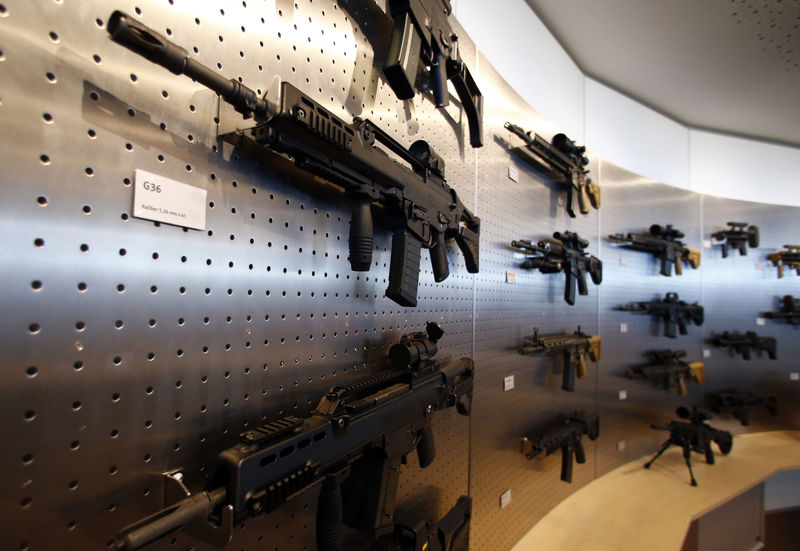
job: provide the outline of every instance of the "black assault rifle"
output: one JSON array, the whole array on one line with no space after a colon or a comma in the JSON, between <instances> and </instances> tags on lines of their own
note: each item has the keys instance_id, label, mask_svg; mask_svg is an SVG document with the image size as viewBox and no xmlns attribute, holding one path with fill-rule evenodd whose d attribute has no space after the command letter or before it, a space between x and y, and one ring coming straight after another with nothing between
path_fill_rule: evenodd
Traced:
<instances>
[{"instance_id":1,"label":"black assault rifle","mask_svg":"<svg viewBox=\"0 0 800 551\"><path fill-rule=\"evenodd\" d=\"M643 466L648 469L670 446L675 445L682 448L685 462L690 473L691 486L698 486L694 476L690 460L692 451L705 454L706 462L712 466L716 461L710 443L715 442L723 455L729 454L733 444L733 436L727 431L715 429L705 422L712 416L702 412L698 412L695 407L690 410L684 407L679 407L676 412L679 417L690 422L672 421L667 426L651 425L653 429L670 431L670 435L668 439L662 446L654 457Z\"/></svg>"},{"instance_id":2,"label":"black assault rifle","mask_svg":"<svg viewBox=\"0 0 800 551\"><path fill-rule=\"evenodd\" d=\"M599 434L599 417L596 415L589 418L583 418L579 414L569 417L562 416L540 434L534 437L523 437L521 441L522 452L529 460L544 452L546 457L560 450L562 453L561 480L570 483L572 482L573 460L581 464L585 463L586 458L581 439L584 434L588 435L591 440L595 440Z\"/></svg>"},{"instance_id":3,"label":"black assault rifle","mask_svg":"<svg viewBox=\"0 0 800 551\"><path fill-rule=\"evenodd\" d=\"M602 340L600 336L591 336L583 333L579 326L577 331L571 334L566 333L541 337L538 333L538 328L534 328L534 336L524 338L523 346L519 348L519 354L544 354L548 356L561 354L563 359L562 389L568 391L574 391L576 373L578 378L585 378L587 374L585 359L587 353L592 361L596 362L600 360Z\"/></svg>"},{"instance_id":4,"label":"black assault rifle","mask_svg":"<svg viewBox=\"0 0 800 551\"><path fill-rule=\"evenodd\" d=\"M683 350L665 350L650 351L645 354L651 361L647 364L628 368L625 375L629 378L638 378L657 381L665 389L677 388L678 394L684 396L688 394L685 382L686 377L697 383L702 383L704 379L704 364L700 362L687 362L683 360L687 353Z\"/></svg>"},{"instance_id":5,"label":"black assault rifle","mask_svg":"<svg viewBox=\"0 0 800 551\"><path fill-rule=\"evenodd\" d=\"M427 72L436 107L446 107L449 102L447 87L448 79L453 82L469 124L471 146L482 147L483 98L466 65L459 55L457 38L448 22L452 9L449 0L388 0L388 8L394 20L392 39L384 72L387 81L398 98L405 100L414 98L418 71Z\"/></svg>"},{"instance_id":6,"label":"black assault rifle","mask_svg":"<svg viewBox=\"0 0 800 551\"><path fill-rule=\"evenodd\" d=\"M768 396L760 396L751 392L730 390L718 392L707 396L706 401L707 406L716 414L730 412L734 418L740 421L743 426L749 426L749 412L750 408L760 405L764 405L772 416L777 415L777 400L774 395Z\"/></svg>"},{"instance_id":7,"label":"black assault rifle","mask_svg":"<svg viewBox=\"0 0 800 551\"><path fill-rule=\"evenodd\" d=\"M393 235L389 282L385 296L404 306L416 306L421 246L429 249L434 278L438 283L449 276L445 241L453 237L461 250L469 273L478 272L480 219L472 214L445 181L443 160L435 154L426 142L419 140L406 149L369 121L356 119L353 124L345 123L289 83L284 82L271 87L263 98L234 79L226 79L191 58L187 51L123 13L116 10L110 17L107 28L113 40L176 74L184 74L215 91L246 118L253 117L258 124L250 130L233 132L220 137L258 159L269 158L267 148L290 156L296 165L343 188L353 203L349 240L350 264L353 271L368 271L372 262L373 236L372 201L382 204ZM409 165L410 169L391 159L375 142L382 144Z\"/></svg>"},{"instance_id":8,"label":"black assault rifle","mask_svg":"<svg viewBox=\"0 0 800 551\"><path fill-rule=\"evenodd\" d=\"M556 134L550 143L537 134L533 134L507 121L504 127L525 141L525 146L512 148L516 154L537 170L561 185L567 192L566 209L570 217L576 217L574 210L574 196L577 195L579 209L582 214L589 213L589 202L596 209L600 208L601 200L600 187L587 176L588 171L583 168L589 163L589 159L584 155L586 147L578 146L563 133Z\"/></svg>"},{"instance_id":9,"label":"black assault rifle","mask_svg":"<svg viewBox=\"0 0 800 551\"><path fill-rule=\"evenodd\" d=\"M534 245L531 241L525 240L512 241L510 246L522 250L527 259L519 266L524 269L537 269L542 273L557 273L563 271L566 277L564 296L565 301L570 305L574 305L576 284L580 295L588 295L585 273L589 272L594 283L599 285L602 281L602 263L600 259L583 251L590 243L574 232L567 231L563 232L555 232L552 239L547 238Z\"/></svg>"},{"instance_id":10,"label":"black assault rifle","mask_svg":"<svg viewBox=\"0 0 800 551\"><path fill-rule=\"evenodd\" d=\"M622 248L650 253L660 260L660 273L665 276L671 276L673 265L677 275L682 275L682 262L687 262L694 270L700 266L700 250L685 247L679 239L684 237L684 233L674 228L670 225L663 226L656 224L650 225L649 232L643 234L635 233L608 235L608 241L620 243Z\"/></svg>"},{"instance_id":11,"label":"black assault rifle","mask_svg":"<svg viewBox=\"0 0 800 551\"><path fill-rule=\"evenodd\" d=\"M712 344L717 347L730 349L732 353L741 354L744 360L751 360L751 349L767 352L769 358L773 360L777 359L776 340L774 337L761 337L751 330L743 333L725 331L720 335L716 335L711 338Z\"/></svg>"},{"instance_id":12,"label":"black assault rifle","mask_svg":"<svg viewBox=\"0 0 800 551\"><path fill-rule=\"evenodd\" d=\"M727 258L730 248L738 249L741 257L747 255L747 245L756 249L759 245L759 230L757 226L753 225L748 226L746 222L729 222L726 223L730 226L728 229L718 231L711 234L711 237L720 242L722 246L722 257Z\"/></svg>"},{"instance_id":13,"label":"black assault rifle","mask_svg":"<svg viewBox=\"0 0 800 551\"><path fill-rule=\"evenodd\" d=\"M437 342L444 332L436 323L428 322L425 332L405 334L390 350L388 357L392 368L384 372L331 387L310 415L304 418L290 416L242 433L238 444L220 453L205 490L174 504L122 530L118 537L118 546L127 550L137 549L183 529L203 539L214 539L224 544L229 540L234 524L247 517L271 512L306 489L321 483L317 514L317 546L320 551L337 551L339 525L343 523L375 537L391 533L401 465L408 454L415 450L421 467L428 467L436 458L431 422L434 411L455 406L461 414L468 414L473 382L473 364L469 357L436 362Z\"/></svg>"},{"instance_id":14,"label":"black assault rifle","mask_svg":"<svg viewBox=\"0 0 800 551\"><path fill-rule=\"evenodd\" d=\"M781 307L780 311L774 312L768 312L764 314L764 317L771 319L785 319L789 325L800 326L800 306L797 299L791 295L784 295L781 300Z\"/></svg>"},{"instance_id":15,"label":"black assault rifle","mask_svg":"<svg viewBox=\"0 0 800 551\"><path fill-rule=\"evenodd\" d=\"M664 336L671 338L676 338L678 332L682 335L688 334L685 319L691 320L697 326L702 325L704 320L704 308L696 302L690 304L680 300L678 294L674 292L668 292L663 299L646 302L634 302L627 305L615 307L613 310L637 312L652 315L665 322Z\"/></svg>"}]
</instances>

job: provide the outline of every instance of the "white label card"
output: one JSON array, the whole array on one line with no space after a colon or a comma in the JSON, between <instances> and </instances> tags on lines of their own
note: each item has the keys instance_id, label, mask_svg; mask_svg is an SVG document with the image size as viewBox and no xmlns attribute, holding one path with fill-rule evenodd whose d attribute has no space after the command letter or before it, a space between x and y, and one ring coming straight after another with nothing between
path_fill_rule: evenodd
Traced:
<instances>
[{"instance_id":1,"label":"white label card","mask_svg":"<svg viewBox=\"0 0 800 551\"><path fill-rule=\"evenodd\" d=\"M793 372L789 374L789 377L791 381L800 381L800 373L794 372Z\"/></svg>"},{"instance_id":2,"label":"white label card","mask_svg":"<svg viewBox=\"0 0 800 551\"><path fill-rule=\"evenodd\" d=\"M627 391L623 389L618 391L618 398L620 401L628 399L627 398Z\"/></svg>"},{"instance_id":3,"label":"white label card","mask_svg":"<svg viewBox=\"0 0 800 551\"><path fill-rule=\"evenodd\" d=\"M500 496L500 505L501 509L507 506L511 501L511 491L512 490L508 489Z\"/></svg>"},{"instance_id":4,"label":"white label card","mask_svg":"<svg viewBox=\"0 0 800 551\"><path fill-rule=\"evenodd\" d=\"M161 222L201 230L206 230L206 190L139 169L135 170L133 217Z\"/></svg>"},{"instance_id":5,"label":"white label card","mask_svg":"<svg viewBox=\"0 0 800 551\"><path fill-rule=\"evenodd\" d=\"M512 180L513 181L517 182L519 177L519 172L517 168L517 167L510 165L508 167L508 178Z\"/></svg>"},{"instance_id":6,"label":"white label card","mask_svg":"<svg viewBox=\"0 0 800 551\"><path fill-rule=\"evenodd\" d=\"M516 282L516 272L514 271L507 270L506 273L506 283L513 284L517 283Z\"/></svg>"},{"instance_id":7,"label":"white label card","mask_svg":"<svg viewBox=\"0 0 800 551\"><path fill-rule=\"evenodd\" d=\"M756 325L758 326L762 326L766 325L766 319L762 317L757 317L756 320Z\"/></svg>"},{"instance_id":8,"label":"white label card","mask_svg":"<svg viewBox=\"0 0 800 551\"><path fill-rule=\"evenodd\" d=\"M508 391L514 388L515 384L514 377L514 375L511 375L504 377L504 391Z\"/></svg>"},{"instance_id":9,"label":"white label card","mask_svg":"<svg viewBox=\"0 0 800 551\"><path fill-rule=\"evenodd\" d=\"M712 247L712 243L710 240L704 239L703 242L703 247L709 249Z\"/></svg>"},{"instance_id":10,"label":"white label card","mask_svg":"<svg viewBox=\"0 0 800 551\"><path fill-rule=\"evenodd\" d=\"M626 323L620 323L619 329L620 331L620 333L626 333L628 330L628 324Z\"/></svg>"}]
</instances>

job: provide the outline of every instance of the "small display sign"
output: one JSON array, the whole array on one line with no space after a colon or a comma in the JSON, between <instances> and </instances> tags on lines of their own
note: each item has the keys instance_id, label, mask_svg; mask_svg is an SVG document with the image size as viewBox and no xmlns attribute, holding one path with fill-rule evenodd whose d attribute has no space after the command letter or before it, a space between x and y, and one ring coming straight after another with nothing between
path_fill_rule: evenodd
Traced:
<instances>
[{"instance_id":1,"label":"small display sign","mask_svg":"<svg viewBox=\"0 0 800 551\"><path fill-rule=\"evenodd\" d=\"M133 217L161 222L201 230L206 230L206 190L139 169L135 170Z\"/></svg>"}]
</instances>

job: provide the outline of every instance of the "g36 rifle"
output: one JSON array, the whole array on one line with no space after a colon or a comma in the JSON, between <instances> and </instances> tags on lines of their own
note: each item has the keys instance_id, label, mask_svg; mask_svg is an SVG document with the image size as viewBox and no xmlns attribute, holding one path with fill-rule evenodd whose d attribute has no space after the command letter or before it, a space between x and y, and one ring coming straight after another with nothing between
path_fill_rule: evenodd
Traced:
<instances>
[{"instance_id":1,"label":"g36 rifle","mask_svg":"<svg viewBox=\"0 0 800 551\"><path fill-rule=\"evenodd\" d=\"M677 388L678 394L683 396L687 395L687 389L685 383L686 377L697 383L704 382L704 364L700 362L686 362L682 359L687 355L686 350L672 350L666 349L647 352L646 354L650 359L649 364L627 368L626 375L630 378L638 378L657 381L664 389Z\"/></svg>"},{"instance_id":2,"label":"g36 rifle","mask_svg":"<svg viewBox=\"0 0 800 551\"><path fill-rule=\"evenodd\" d=\"M562 453L561 480L568 483L572 482L573 460L580 464L585 463L586 459L585 452L581 440L583 434L587 435L592 440L596 440L599 434L599 417L595 415L588 418L584 418L578 414L570 417L561 417L547 428L540 434L534 437L523 437L521 441L522 452L528 459L532 459L543 452L548 456L560 450Z\"/></svg>"},{"instance_id":3,"label":"g36 rifle","mask_svg":"<svg viewBox=\"0 0 800 551\"><path fill-rule=\"evenodd\" d=\"M309 417L290 416L242 433L238 444L220 453L206 489L123 529L118 538L119 547L128 550L137 549L186 528L204 539L216 531L216 541L224 543L229 540L234 523L247 517L271 512L306 489L321 483L317 515L317 544L321 551L338 550L338 530L341 522L375 537L391 533L401 465L414 449L423 469L436 459L431 420L435 411L455 406L461 414L469 414L473 367L470 357L437 362L437 342L444 332L436 323L428 322L426 332L408 333L390 349L388 358L392 368L380 374L359 379L330 388Z\"/></svg>"},{"instance_id":4,"label":"g36 rifle","mask_svg":"<svg viewBox=\"0 0 800 551\"><path fill-rule=\"evenodd\" d=\"M682 262L687 262L694 270L700 266L700 250L685 247L679 239L684 237L684 233L674 228L670 225L663 226L656 224L650 225L649 232L643 234L635 233L608 235L608 241L620 243L621 247L653 254L660 262L660 273L665 276L671 276L673 265L677 275L682 275Z\"/></svg>"},{"instance_id":5,"label":"g36 rifle","mask_svg":"<svg viewBox=\"0 0 800 551\"><path fill-rule=\"evenodd\" d=\"M565 301L570 305L574 305L576 282L579 295L587 295L588 291L586 283L585 272L589 272L593 282L599 285L602 281L602 260L583 251L590 243L586 240L581 238L577 233L566 231L564 232L555 232L552 239L547 238L534 245L531 241L524 240L512 241L511 246L523 251L528 258L520 265L524 269L537 269L542 273L557 273L563 271L566 278L564 296Z\"/></svg>"},{"instance_id":6,"label":"g36 rifle","mask_svg":"<svg viewBox=\"0 0 800 551\"><path fill-rule=\"evenodd\" d=\"M473 147L482 147L483 98L467 67L458 53L458 38L447 21L452 9L450 0L388 0L388 7L394 20L392 39L384 73L388 83L399 99L405 100L414 97L418 72L421 68L420 61L426 70L436 106L443 107L448 105L447 81L452 80L468 121L470 132L470 142Z\"/></svg>"},{"instance_id":7,"label":"g36 rifle","mask_svg":"<svg viewBox=\"0 0 800 551\"><path fill-rule=\"evenodd\" d=\"M579 326L577 331L571 334L566 333L541 337L538 333L538 328L534 328L534 336L524 338L523 346L519 348L519 354L544 354L548 356L561 354L563 358L563 364L562 389L568 391L574 391L576 373L578 378L585 378L587 374L585 359L586 353L594 363L600 360L602 340L600 336L591 336L583 333Z\"/></svg>"},{"instance_id":8,"label":"g36 rifle","mask_svg":"<svg viewBox=\"0 0 800 551\"><path fill-rule=\"evenodd\" d=\"M786 250L767 255L767 257L778 270L778 278L782 278L784 274L784 268L794 269L797 274L800 275L800 245L784 245Z\"/></svg>"},{"instance_id":9,"label":"g36 rifle","mask_svg":"<svg viewBox=\"0 0 800 551\"><path fill-rule=\"evenodd\" d=\"M718 414L728 412L732 413L733 417L741 422L743 426L749 426L749 411L753 406L764 405L772 416L777 415L777 400L775 396L759 396L752 392L738 391L722 391L706 396L706 402L711 411Z\"/></svg>"},{"instance_id":10,"label":"g36 rifle","mask_svg":"<svg viewBox=\"0 0 800 551\"><path fill-rule=\"evenodd\" d=\"M718 231L711 234L711 237L720 242L722 246L722 257L727 258L730 248L738 249L741 256L747 255L747 244L754 248L759 247L759 230L757 226L753 225L748 226L746 222L726 222L730 227L727 229Z\"/></svg>"},{"instance_id":11,"label":"g36 rifle","mask_svg":"<svg viewBox=\"0 0 800 551\"><path fill-rule=\"evenodd\" d=\"M648 469L670 446L675 445L682 448L685 462L690 473L691 486L697 486L697 482L693 474L690 458L691 452L704 453L707 463L713 465L716 461L710 444L714 441L723 455L728 455L732 449L733 441L732 435L727 431L715 429L705 422L712 416L705 413L699 412L694 408L690 410L684 407L679 407L676 412L681 419L687 419L689 422L673 421L664 426L651 425L653 429L670 431L670 435L668 439L662 446L654 457L643 466Z\"/></svg>"},{"instance_id":12,"label":"g36 rifle","mask_svg":"<svg viewBox=\"0 0 800 551\"><path fill-rule=\"evenodd\" d=\"M467 209L444 178L444 163L423 140L419 140L406 149L368 120L356 119L353 124L347 124L287 82L273 85L263 98L234 79L228 80L191 58L187 51L123 13L116 10L110 17L107 28L112 40L177 74L184 74L215 91L246 118L254 118L257 124L253 129L221 135L221 139L234 144L253 157L270 159L268 149L290 156L296 165L343 188L353 204L349 241L351 270L368 271L372 263L373 243L373 222L370 205L374 201L383 205L393 235L389 282L385 296L404 306L416 306L421 247L429 248L434 278L438 283L449 276L445 244L446 239L454 238L461 250L469 273L478 272L480 220ZM376 142L400 157L410 168L391 159Z\"/></svg>"},{"instance_id":13,"label":"g36 rifle","mask_svg":"<svg viewBox=\"0 0 800 551\"><path fill-rule=\"evenodd\" d=\"M690 304L680 300L678 294L674 292L668 292L663 299L646 302L634 302L627 305L615 307L613 310L637 312L652 315L665 322L664 336L671 338L676 338L678 332L682 335L688 334L685 319L692 321L695 325L702 326L704 319L704 308L696 302Z\"/></svg>"},{"instance_id":14,"label":"g36 rifle","mask_svg":"<svg viewBox=\"0 0 800 551\"><path fill-rule=\"evenodd\" d=\"M800 306L798 306L798 300L791 295L784 295L781 300L781 307L780 311L774 312L768 312L764 314L765 317L771 319L785 319L789 325L800 325Z\"/></svg>"},{"instance_id":15,"label":"g36 rifle","mask_svg":"<svg viewBox=\"0 0 800 551\"><path fill-rule=\"evenodd\" d=\"M581 214L589 213L589 202L596 210L601 206L601 188L587 176L588 172L584 167L590 162L584 154L587 149L583 146L578 146L563 133L556 134L550 143L536 133L526 132L518 126L506 121L504 127L524 141L526 146L513 148L514 152L537 170L561 185L567 192L566 209L570 217L576 217L574 210L575 198L576 194Z\"/></svg>"},{"instance_id":16,"label":"g36 rifle","mask_svg":"<svg viewBox=\"0 0 800 551\"><path fill-rule=\"evenodd\" d=\"M720 335L713 336L711 340L713 345L718 347L730 349L734 353L741 354L745 360L751 360L751 349L767 352L769 358L774 360L777 359L776 340L774 337L761 337L751 330L743 333L725 331Z\"/></svg>"}]
</instances>

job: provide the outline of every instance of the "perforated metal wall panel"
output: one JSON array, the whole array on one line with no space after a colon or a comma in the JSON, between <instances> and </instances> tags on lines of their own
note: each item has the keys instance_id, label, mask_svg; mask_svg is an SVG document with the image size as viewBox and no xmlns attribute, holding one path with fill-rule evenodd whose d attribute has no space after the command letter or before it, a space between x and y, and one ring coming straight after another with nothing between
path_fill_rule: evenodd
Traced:
<instances>
[{"instance_id":1,"label":"perforated metal wall panel","mask_svg":"<svg viewBox=\"0 0 800 551\"><path fill-rule=\"evenodd\" d=\"M3 349L0 410L5 441L0 461L5 476L2 548L25 550L113 548L118 530L164 506L163 472L181 471L190 490L202 488L219 452L234 444L240 431L289 414L308 415L328 387L380 369L389 346L430 319L444 326L439 358L473 356L476 370L472 416L459 416L451 407L432 418L438 456L430 467L421 470L413 453L400 473L399 520L439 519L463 493L473 496L471 550L505 550L564 497L605 472L656 449L665 436L648 425L673 419L675 406L702 402L703 392L734 386L779 395L779 416L754 411L749 430L725 418L719 424L736 432L798 425L795 328L771 321L756 327L759 313L776 309L780 295L800 295L793 272L780 281L764 256L798 234L797 209L703 197L646 180L593 156L589 169L602 188L602 208L572 220L565 214L564 193L509 151L520 143L502 127L507 120L549 138L557 131L507 86L459 28L459 50L484 93L484 148L470 148L466 118L453 91L447 109L437 111L428 92L400 102L380 75L392 25L383 2L315 0L253 2L125 1L116 3L0 0L0 165L0 264ZM435 284L427 251L422 252L418 307L404 309L385 297L392 239L384 223L377 221L372 270L353 273L347 260L350 207L340 190L315 180L275 155L259 162L218 141L216 116L225 127L232 115L208 89L154 65L110 41L105 24L113 8L123 10L190 50L195 58L263 93L278 74L342 118L367 117L405 146L424 138L445 161L447 182L482 221L480 274L468 274L459 249L448 246L449 279ZM643 232L651 223L675 224L694 248L729 219L760 225L762 245L745 257L720 258L719 248L704 248L701 268L668 278L659 275L653 257L613 246L604 239L609 233ZM511 240L539 240L562 230L577 231L604 262L604 281L570 307L563 300L564 275L523 271ZM134 169L142 169L207 190L207 230L193 230L132 217ZM314 550L317 491L314 487L272 513L239 524L229 549ZM572 485L559 481L559 455L528 461L520 451L520 437L535 433L559 414L600 413L600 437L595 443L584 438L588 463L575 466ZM561 390L561 359L519 355L518 346L537 326L544 335L577 330L603 337L602 356L572 393ZM706 383L691 385L687 398L623 376L625 368L642 363L647 349L685 348L689 359L706 361ZM672 342L648 317L611 310L617 304L663 297L667 290L706 305L706 323ZM725 330L752 330L778 338L778 359L743 361L715 348L703 359L704 338ZM180 533L157 549L210 549ZM345 548L367 548L369 539L346 532ZM514 389L504 391L504 378L514 375ZM511 501L501 509L500 496L510 489Z\"/></svg>"}]
</instances>

